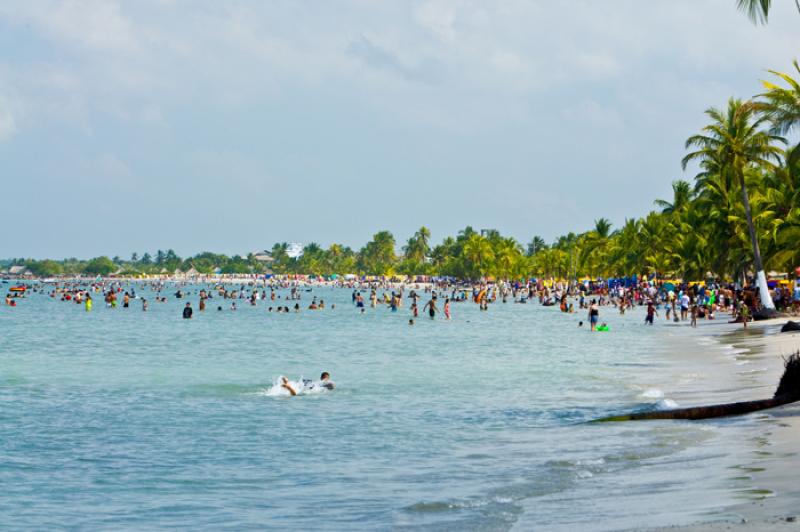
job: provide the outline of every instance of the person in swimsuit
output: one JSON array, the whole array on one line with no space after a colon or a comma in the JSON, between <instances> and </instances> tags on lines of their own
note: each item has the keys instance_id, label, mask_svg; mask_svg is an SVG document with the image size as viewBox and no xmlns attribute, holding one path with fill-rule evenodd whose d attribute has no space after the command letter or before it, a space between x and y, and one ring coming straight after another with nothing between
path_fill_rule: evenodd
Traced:
<instances>
[{"instance_id":1,"label":"person in swimsuit","mask_svg":"<svg viewBox=\"0 0 800 532\"><path fill-rule=\"evenodd\" d=\"M599 308L594 298L589 306L589 310L588 314L590 325L590 330L595 332L597 324L599 320Z\"/></svg>"},{"instance_id":2,"label":"person in swimsuit","mask_svg":"<svg viewBox=\"0 0 800 532\"><path fill-rule=\"evenodd\" d=\"M451 319L450 310L450 299L446 297L444 305L444 312L446 320L450 320Z\"/></svg>"},{"instance_id":3,"label":"person in swimsuit","mask_svg":"<svg viewBox=\"0 0 800 532\"><path fill-rule=\"evenodd\" d=\"M435 319L435 317L437 310L435 302L436 302L436 297L434 294L429 302L427 302L423 308L423 313L427 307L429 314L429 315L431 319Z\"/></svg>"},{"instance_id":4,"label":"person in swimsuit","mask_svg":"<svg viewBox=\"0 0 800 532\"><path fill-rule=\"evenodd\" d=\"M187 302L183 310L183 314L182 315L184 319L191 319L192 317L193 311L190 303L188 302Z\"/></svg>"},{"instance_id":5,"label":"person in swimsuit","mask_svg":"<svg viewBox=\"0 0 800 532\"><path fill-rule=\"evenodd\" d=\"M648 301L647 308L647 312L645 320L645 324L646 323L650 325L653 325L654 320L654 316L658 314L652 301Z\"/></svg>"},{"instance_id":6,"label":"person in swimsuit","mask_svg":"<svg viewBox=\"0 0 800 532\"><path fill-rule=\"evenodd\" d=\"M318 382L314 382L311 380L303 380L303 389L313 390L317 388L323 388L329 391L334 390L335 386L334 382L330 378L330 374L327 372L322 372ZM299 392L290 383L286 377L281 377L281 386L289 392L291 396L296 396Z\"/></svg>"}]
</instances>

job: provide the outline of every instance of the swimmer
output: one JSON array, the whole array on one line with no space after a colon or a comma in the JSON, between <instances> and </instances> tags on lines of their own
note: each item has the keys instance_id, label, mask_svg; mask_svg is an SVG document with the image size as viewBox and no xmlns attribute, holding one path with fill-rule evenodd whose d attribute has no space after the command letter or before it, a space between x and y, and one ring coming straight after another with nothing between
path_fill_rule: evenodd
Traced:
<instances>
[{"instance_id":1,"label":"swimmer","mask_svg":"<svg viewBox=\"0 0 800 532\"><path fill-rule=\"evenodd\" d=\"M323 388L329 391L335 390L335 384L330 378L330 374L325 371L321 373L319 382L314 382L310 380L302 380L303 389L313 390L317 388ZM281 387L289 391L290 395L294 396L298 395L298 390L295 389L286 377L281 377Z\"/></svg>"},{"instance_id":2,"label":"swimmer","mask_svg":"<svg viewBox=\"0 0 800 532\"><path fill-rule=\"evenodd\" d=\"M314 389L318 387L324 388L330 391L335 388L335 384L330 379L330 375L327 371L323 371L320 376L320 380L315 383L309 380L304 380L303 382L305 387L309 389Z\"/></svg>"},{"instance_id":3,"label":"swimmer","mask_svg":"<svg viewBox=\"0 0 800 532\"><path fill-rule=\"evenodd\" d=\"M409 325L412 325L413 327L414 323L414 319L412 318L413 319L409 319Z\"/></svg>"},{"instance_id":4,"label":"swimmer","mask_svg":"<svg viewBox=\"0 0 800 532\"><path fill-rule=\"evenodd\" d=\"M193 311L191 305L191 303L187 302L183 310L182 317L185 319L191 319L192 317Z\"/></svg>"},{"instance_id":5,"label":"swimmer","mask_svg":"<svg viewBox=\"0 0 800 532\"><path fill-rule=\"evenodd\" d=\"M286 377L281 377L282 382L281 387L289 391L289 392L291 396L296 396L297 394L296 390L293 388Z\"/></svg>"}]
</instances>

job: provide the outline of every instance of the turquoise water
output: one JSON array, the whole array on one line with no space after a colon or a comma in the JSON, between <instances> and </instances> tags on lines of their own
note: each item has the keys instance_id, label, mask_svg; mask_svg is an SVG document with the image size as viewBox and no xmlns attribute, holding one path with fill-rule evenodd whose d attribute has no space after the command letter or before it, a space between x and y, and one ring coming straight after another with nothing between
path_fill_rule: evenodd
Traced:
<instances>
[{"instance_id":1,"label":"turquoise water","mask_svg":"<svg viewBox=\"0 0 800 532\"><path fill-rule=\"evenodd\" d=\"M746 476L732 474L749 448L734 441L751 433L755 419L699 424L679 422L588 424L596 416L668 402L671 382L690 390L704 369L692 368L686 347L674 347L685 328L643 326L643 311L621 316L608 309L601 313L613 331L592 334L576 325L584 314L571 316L534 304L495 303L484 313L471 303L453 303L453 321L420 319L410 327L408 305L394 315L382 305L361 315L350 302L350 290L321 287L303 295L303 308L314 294L324 299L329 309L287 314L267 314L268 301L252 307L241 299L235 312L220 298L212 299L205 313L197 312L197 296L158 303L147 289L136 289L151 302L147 313L135 299L129 309L109 309L96 297L94 310L36 294L0 311L0 436L0 515L6 527L32 529L55 527L147 529L173 527L198 529L259 528L502 530L513 529L615 529L649 525L680 524L718 516L749 487ZM333 392L287 398L267 394L277 376L316 378L326 369L338 386ZM181 320L180 312L187 299L195 305L195 320Z\"/></svg>"}]
</instances>

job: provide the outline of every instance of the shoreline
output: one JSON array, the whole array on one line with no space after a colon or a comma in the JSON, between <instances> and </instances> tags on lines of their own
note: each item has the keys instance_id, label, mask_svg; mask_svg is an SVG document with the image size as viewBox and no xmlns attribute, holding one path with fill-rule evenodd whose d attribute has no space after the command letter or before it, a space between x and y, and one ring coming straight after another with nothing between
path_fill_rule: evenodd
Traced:
<instances>
[{"instance_id":1,"label":"shoreline","mask_svg":"<svg viewBox=\"0 0 800 532\"><path fill-rule=\"evenodd\" d=\"M742 474L753 487L747 493L743 502L720 508L707 520L700 520L692 524L635 528L654 532L672 530L687 531L758 530L771 529L800 530L800 510L796 503L800 495L800 487L796 483L795 473L800 467L796 436L800 433L800 403L796 403L731 419L749 418L760 426L762 434L750 434L756 443L754 450L745 448L753 442L742 441L743 452L752 458L752 467L742 467ZM780 333L780 327L790 318L784 317L749 323L746 330L739 324L702 322L692 335L676 335L674 345L679 346L684 340L693 339L697 347L689 356L704 356L703 362L717 371L693 383L690 390L674 390L681 396L681 407L759 399L772 397L784 368L781 359L800 349L800 332ZM715 355L719 349L733 364L723 367ZM756 364L760 367L753 369L742 369ZM703 380L708 380L709 387L703 387Z\"/></svg>"}]
</instances>

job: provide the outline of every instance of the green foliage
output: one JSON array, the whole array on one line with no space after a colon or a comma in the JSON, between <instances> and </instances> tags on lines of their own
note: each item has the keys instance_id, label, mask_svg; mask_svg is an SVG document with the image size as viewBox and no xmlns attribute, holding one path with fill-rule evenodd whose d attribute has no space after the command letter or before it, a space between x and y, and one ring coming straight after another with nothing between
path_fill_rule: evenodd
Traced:
<instances>
[{"instance_id":1,"label":"green foliage","mask_svg":"<svg viewBox=\"0 0 800 532\"><path fill-rule=\"evenodd\" d=\"M47 260L35 261L28 261L26 265L29 270L35 275L43 277L49 277L62 274L64 270L62 264L53 260L45 259Z\"/></svg>"},{"instance_id":2,"label":"green foliage","mask_svg":"<svg viewBox=\"0 0 800 532\"><path fill-rule=\"evenodd\" d=\"M117 270L117 265L110 259L106 255L89 260L83 268L83 272L88 274L105 276L109 275Z\"/></svg>"}]
</instances>

